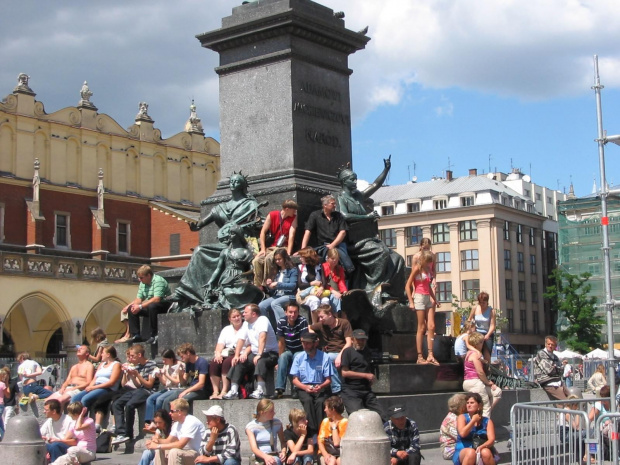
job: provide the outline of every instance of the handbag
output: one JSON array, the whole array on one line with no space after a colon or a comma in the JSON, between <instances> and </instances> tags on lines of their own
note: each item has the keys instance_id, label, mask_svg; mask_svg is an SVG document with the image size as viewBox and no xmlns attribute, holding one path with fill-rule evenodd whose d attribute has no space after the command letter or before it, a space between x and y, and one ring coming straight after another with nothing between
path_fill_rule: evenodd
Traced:
<instances>
[{"instance_id":1,"label":"handbag","mask_svg":"<svg viewBox=\"0 0 620 465\"><path fill-rule=\"evenodd\" d=\"M483 433L474 433L472 439L472 448L476 449L481 445L486 442L487 442L488 438L487 434Z\"/></svg>"}]
</instances>

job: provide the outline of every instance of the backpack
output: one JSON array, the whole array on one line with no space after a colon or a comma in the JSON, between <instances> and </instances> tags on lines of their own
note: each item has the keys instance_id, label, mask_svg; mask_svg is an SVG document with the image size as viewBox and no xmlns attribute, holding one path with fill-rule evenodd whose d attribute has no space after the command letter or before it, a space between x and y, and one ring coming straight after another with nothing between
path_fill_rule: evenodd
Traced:
<instances>
[{"instance_id":1,"label":"backpack","mask_svg":"<svg viewBox=\"0 0 620 465\"><path fill-rule=\"evenodd\" d=\"M105 430L100 433L96 439L96 453L110 453L112 450L112 435L109 431Z\"/></svg>"}]
</instances>

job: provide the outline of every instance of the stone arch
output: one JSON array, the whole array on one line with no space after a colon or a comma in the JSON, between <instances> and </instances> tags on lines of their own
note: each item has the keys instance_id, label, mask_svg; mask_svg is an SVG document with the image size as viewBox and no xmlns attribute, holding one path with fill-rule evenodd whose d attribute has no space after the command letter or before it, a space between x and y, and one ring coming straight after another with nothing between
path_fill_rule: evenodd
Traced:
<instances>
[{"instance_id":1,"label":"stone arch","mask_svg":"<svg viewBox=\"0 0 620 465\"><path fill-rule=\"evenodd\" d=\"M126 192L131 193L138 193L138 187L139 183L138 176L138 167L139 161L137 153L133 150L129 150L126 155L125 174L126 172Z\"/></svg>"},{"instance_id":2,"label":"stone arch","mask_svg":"<svg viewBox=\"0 0 620 465\"><path fill-rule=\"evenodd\" d=\"M154 197L158 197L167 198L167 162L165 156L160 153L156 153L153 159L154 166L153 171L154 174L153 179L153 193Z\"/></svg>"},{"instance_id":3,"label":"stone arch","mask_svg":"<svg viewBox=\"0 0 620 465\"><path fill-rule=\"evenodd\" d=\"M15 139L13 130L9 124L0 124L0 172L15 173Z\"/></svg>"},{"instance_id":4,"label":"stone arch","mask_svg":"<svg viewBox=\"0 0 620 465\"><path fill-rule=\"evenodd\" d=\"M31 353L34 359L47 356L47 346L54 333L60 328L63 334L63 340L66 347L79 341L75 336L75 323L64 306L54 297L42 292L33 292L22 297L12 305L7 313L3 323L4 331L10 335L14 342L14 351L17 353L25 350Z\"/></svg>"},{"instance_id":5,"label":"stone arch","mask_svg":"<svg viewBox=\"0 0 620 465\"><path fill-rule=\"evenodd\" d=\"M87 339L90 343L90 334L93 329L100 327L105 331L108 337L108 341L112 343L125 332L125 326L120 320L120 311L128 304L124 300L116 296L109 296L95 303L89 311L82 325L82 337ZM93 345L92 350L96 349Z\"/></svg>"},{"instance_id":6,"label":"stone arch","mask_svg":"<svg viewBox=\"0 0 620 465\"><path fill-rule=\"evenodd\" d=\"M74 185L81 185L81 167L80 144L78 139L72 136L67 140L66 151L66 183Z\"/></svg>"},{"instance_id":7,"label":"stone arch","mask_svg":"<svg viewBox=\"0 0 620 465\"><path fill-rule=\"evenodd\" d=\"M180 166L180 200L193 200L193 184L191 162L186 158L181 161Z\"/></svg>"},{"instance_id":8,"label":"stone arch","mask_svg":"<svg viewBox=\"0 0 620 465\"><path fill-rule=\"evenodd\" d=\"M50 167L51 163L50 152L50 147L49 140L44 130L36 130L34 137L34 158L39 158L40 164L40 177L49 180L51 175L51 171Z\"/></svg>"},{"instance_id":9,"label":"stone arch","mask_svg":"<svg viewBox=\"0 0 620 465\"><path fill-rule=\"evenodd\" d=\"M102 143L97 143L97 164L96 168L97 172L97 176L100 168L103 169L104 175L104 186L110 189L111 185L112 170L110 149L107 145Z\"/></svg>"}]
</instances>

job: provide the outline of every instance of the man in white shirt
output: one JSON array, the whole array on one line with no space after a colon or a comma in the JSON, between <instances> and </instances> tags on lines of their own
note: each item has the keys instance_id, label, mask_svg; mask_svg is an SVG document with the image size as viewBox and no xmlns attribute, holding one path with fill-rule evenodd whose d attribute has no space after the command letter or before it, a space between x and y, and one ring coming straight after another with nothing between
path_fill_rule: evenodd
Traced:
<instances>
[{"instance_id":1,"label":"man in white shirt","mask_svg":"<svg viewBox=\"0 0 620 465\"><path fill-rule=\"evenodd\" d=\"M183 397L172 401L170 413L174 422L170 434L167 439L155 438L147 443L147 448L156 451L155 460L155 465L175 465L179 464L188 465L193 465L199 453L202 438L206 431L205 427L199 419L194 416L189 414L189 404Z\"/></svg>"},{"instance_id":2,"label":"man in white shirt","mask_svg":"<svg viewBox=\"0 0 620 465\"><path fill-rule=\"evenodd\" d=\"M239 340L236 346L236 351L232 363L232 367L227 376L231 381L231 388L223 399L237 399L239 395L239 385L246 374L254 371L256 378L256 388L249 397L256 399L261 399L266 395L265 378L269 369L273 369L278 361L278 342L274 331L267 317L261 315L260 308L255 304L249 304L244 309L243 314L245 321L238 333ZM246 348L246 341L250 343Z\"/></svg>"},{"instance_id":3,"label":"man in white shirt","mask_svg":"<svg viewBox=\"0 0 620 465\"><path fill-rule=\"evenodd\" d=\"M40 428L41 437L46 443L46 449L50 457L50 463L54 462L57 458L67 453L68 445L62 441L73 424L73 420L69 416L62 413L61 405L58 400L52 399L46 401L44 407L44 413L47 419Z\"/></svg>"}]
</instances>

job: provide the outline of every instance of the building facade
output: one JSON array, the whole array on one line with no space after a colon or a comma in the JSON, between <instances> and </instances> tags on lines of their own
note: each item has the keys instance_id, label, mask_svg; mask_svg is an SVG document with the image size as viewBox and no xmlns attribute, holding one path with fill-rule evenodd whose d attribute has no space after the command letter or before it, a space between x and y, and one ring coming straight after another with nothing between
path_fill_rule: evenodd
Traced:
<instances>
[{"instance_id":1,"label":"building facade","mask_svg":"<svg viewBox=\"0 0 620 465\"><path fill-rule=\"evenodd\" d=\"M591 286L590 295L596 297L600 315L606 319L604 305L606 301L604 260L603 259L601 199L598 195L593 194L579 198L571 194L567 200L558 203L559 219L559 266L565 271L574 275L580 275L585 272L590 273L591 277L588 282ZM608 230L610 249L610 271L612 296L614 300L620 300L620 251L618 247L620 240L620 199L617 188L611 190L612 194L608 197L607 210L609 221ZM613 316L614 327L620 326L620 316L614 311ZM605 323L602 333L606 335L607 327ZM620 338L616 335L616 342L620 342Z\"/></svg>"},{"instance_id":2,"label":"building facade","mask_svg":"<svg viewBox=\"0 0 620 465\"><path fill-rule=\"evenodd\" d=\"M49 114L30 87L28 75L20 74L17 86L0 104L0 286L3 297L0 312L2 327L2 350L5 355L26 350L39 357L56 353L78 342L97 326L104 328L112 339L124 329L119 321L119 310L135 298L138 283L135 272L142 265L177 266L185 264L199 235L189 230L186 223L198 219L201 201L213 192L220 176L219 145L214 139L205 136L193 102L184 131L164 140L148 113L148 104L141 102L133 125L126 130L108 115L99 113L91 99L93 94L84 82L77 107L64 108Z\"/></svg>"},{"instance_id":3,"label":"building facade","mask_svg":"<svg viewBox=\"0 0 620 465\"><path fill-rule=\"evenodd\" d=\"M527 353L536 349L545 333L550 330L555 319L545 307L543 296L549 271L557 264L557 226L555 205L539 212L536 197L539 188L517 171L508 176L499 172L479 176L475 170L470 170L469 176L454 178L449 170L446 177L425 182L383 187L373 197L375 209L380 214L379 227L382 239L406 259L406 265L411 266L413 256L419 249L420 238L430 238L436 259L436 295L440 304L438 311L446 313L447 321L454 323L454 306L468 306L467 300L481 291L490 293L490 304L499 310L508 323L501 331L517 349ZM523 194L508 186L504 181L511 176L514 184L520 184ZM554 196L564 196L558 192Z\"/></svg>"}]
</instances>

